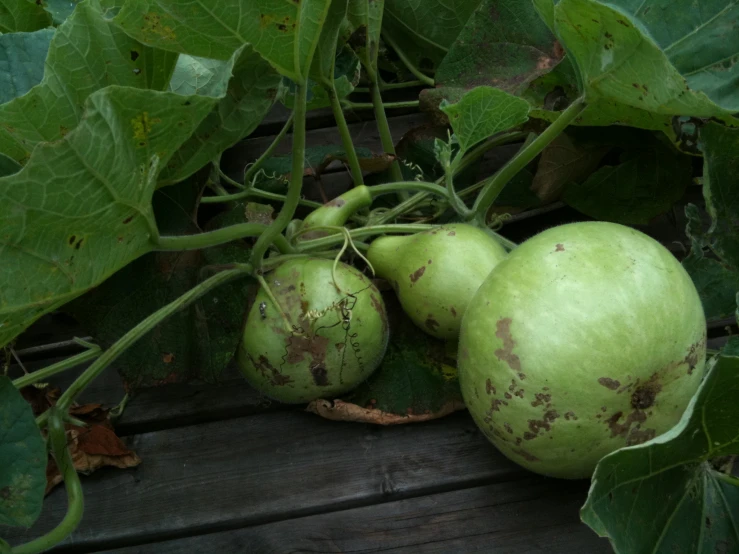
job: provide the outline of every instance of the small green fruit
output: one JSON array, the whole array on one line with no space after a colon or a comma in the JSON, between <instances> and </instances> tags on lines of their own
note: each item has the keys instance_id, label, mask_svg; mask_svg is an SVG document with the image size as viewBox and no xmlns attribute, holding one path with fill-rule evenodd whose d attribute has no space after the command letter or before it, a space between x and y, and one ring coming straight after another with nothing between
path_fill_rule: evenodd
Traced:
<instances>
[{"instance_id":1,"label":"small green fruit","mask_svg":"<svg viewBox=\"0 0 739 554\"><path fill-rule=\"evenodd\" d=\"M459 380L464 401L479 428L503 454L531 471L560 478L589 478L599 460L616 449L645 442L676 425L702 380L706 349L706 323L701 302L692 280L675 257L657 241L633 229L612 223L589 222L564 225L546 230L514 249L480 286L463 320L458 351Z\"/></svg>"},{"instance_id":2,"label":"small green fruit","mask_svg":"<svg viewBox=\"0 0 739 554\"><path fill-rule=\"evenodd\" d=\"M320 398L330 398L351 390L363 381L379 366L387 347L389 332L385 307L380 293L370 280L356 269L343 263L336 264L336 284L332 277L333 260L301 258L285 262L265 278L280 308L276 307L265 290L260 289L248 316L237 357L242 372L251 385L268 396L285 403L304 403Z\"/></svg>"},{"instance_id":3,"label":"small green fruit","mask_svg":"<svg viewBox=\"0 0 739 554\"><path fill-rule=\"evenodd\" d=\"M504 248L492 237L482 230L467 224L449 224L409 236L384 236L373 241L367 255L378 276L390 281L405 311L416 325L432 336L443 339L455 339L458 335L462 318L472 297L479 286L497 264L507 256Z\"/></svg>"}]
</instances>

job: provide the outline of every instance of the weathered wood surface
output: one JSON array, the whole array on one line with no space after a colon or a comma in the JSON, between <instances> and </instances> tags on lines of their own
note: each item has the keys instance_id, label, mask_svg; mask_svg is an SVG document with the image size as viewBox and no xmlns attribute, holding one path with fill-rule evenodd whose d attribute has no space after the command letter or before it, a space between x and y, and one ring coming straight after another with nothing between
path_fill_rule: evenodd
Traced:
<instances>
[{"instance_id":1,"label":"weathered wood surface","mask_svg":"<svg viewBox=\"0 0 739 554\"><path fill-rule=\"evenodd\" d=\"M109 554L189 554L199 552L278 554L291 553L347 553L360 554L378 552L404 554L409 552L431 554L478 552L508 554L605 554L614 552L609 544L580 522L578 512L587 495L587 483L528 478L522 480L425 496L222 532L112 550Z\"/></svg>"}]
</instances>

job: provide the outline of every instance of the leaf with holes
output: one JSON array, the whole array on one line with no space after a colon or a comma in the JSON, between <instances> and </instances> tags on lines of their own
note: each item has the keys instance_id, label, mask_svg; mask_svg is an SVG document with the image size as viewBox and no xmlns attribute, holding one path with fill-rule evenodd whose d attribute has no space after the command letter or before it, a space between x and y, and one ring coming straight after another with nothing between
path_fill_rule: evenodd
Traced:
<instances>
[{"instance_id":1,"label":"leaf with holes","mask_svg":"<svg viewBox=\"0 0 739 554\"><path fill-rule=\"evenodd\" d=\"M7 377L0 375L0 525L5 525L29 527L36 521L41 511L46 479L45 474L47 456L45 443L35 422L34 415L29 405Z\"/></svg>"},{"instance_id":2,"label":"leaf with holes","mask_svg":"<svg viewBox=\"0 0 739 554\"><path fill-rule=\"evenodd\" d=\"M604 457L597 466L587 501L581 511L581 518L601 536L609 538L616 552L630 553L679 552L735 552L739 547L739 479L715 469L722 457L739 454L739 428L735 425L739 414L739 358L727 351L717 359L678 424L669 431L641 445L624 448Z\"/></svg>"},{"instance_id":3,"label":"leaf with holes","mask_svg":"<svg viewBox=\"0 0 739 554\"><path fill-rule=\"evenodd\" d=\"M95 91L111 85L118 85L144 89L165 90L176 58L173 54L149 48L130 38L115 25L104 18L98 0L91 0L78 6L73 16L57 29L50 44L43 81L26 95L0 106L0 151L24 164L34 147L42 141L57 141L76 127L82 116L86 98Z\"/></svg>"},{"instance_id":4,"label":"leaf with holes","mask_svg":"<svg viewBox=\"0 0 739 554\"><path fill-rule=\"evenodd\" d=\"M174 94L110 86L88 97L83 122L59 142L38 144L26 166L19 172L0 179L0 201L7 207L0 212L0 284L0 346L6 344L38 318L80 295L152 248L151 238L157 231L151 207L151 200L159 170L212 109L216 99L198 96L184 97Z\"/></svg>"},{"instance_id":5,"label":"leaf with holes","mask_svg":"<svg viewBox=\"0 0 739 554\"><path fill-rule=\"evenodd\" d=\"M213 3L184 3L173 0L143 0L136 2L127 2L114 20L125 30L144 43L170 51L226 60L239 48L248 43L277 69L279 73L301 84L307 78L331 0L311 0L274 2L269 0L223 0Z\"/></svg>"}]
</instances>

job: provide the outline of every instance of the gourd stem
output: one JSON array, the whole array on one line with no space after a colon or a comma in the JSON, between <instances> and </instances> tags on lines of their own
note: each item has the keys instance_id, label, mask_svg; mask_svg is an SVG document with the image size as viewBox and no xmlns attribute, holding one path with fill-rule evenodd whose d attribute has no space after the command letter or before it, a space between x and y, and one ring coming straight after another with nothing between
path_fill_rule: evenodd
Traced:
<instances>
[{"instance_id":1,"label":"gourd stem","mask_svg":"<svg viewBox=\"0 0 739 554\"><path fill-rule=\"evenodd\" d=\"M211 231L192 235L172 236L160 236L154 249L158 251L171 251L194 250L216 246L247 237L260 237L272 227L270 226L252 223L242 223ZM286 238L282 234L274 235L273 244L283 253L289 253L293 251Z\"/></svg>"},{"instance_id":2,"label":"gourd stem","mask_svg":"<svg viewBox=\"0 0 739 554\"><path fill-rule=\"evenodd\" d=\"M67 443L64 421L65 411L57 405L47 410L48 415L49 437L51 447L56 463L63 478L68 500L68 508L63 520L51 531L45 535L27 543L16 547L10 551L14 554L35 554L47 551L62 541L74 531L81 521L84 509L84 497L80 480L74 465Z\"/></svg>"},{"instance_id":3,"label":"gourd stem","mask_svg":"<svg viewBox=\"0 0 739 554\"><path fill-rule=\"evenodd\" d=\"M223 271L203 281L175 300L150 315L126 333L108 349L104 352L80 375L59 398L57 405L62 411L66 412L80 393L105 369L124 352L141 338L170 316L216 288L236 278L245 276L251 273L252 268L248 263L239 268Z\"/></svg>"},{"instance_id":4,"label":"gourd stem","mask_svg":"<svg viewBox=\"0 0 739 554\"><path fill-rule=\"evenodd\" d=\"M448 191L442 186L438 184L420 181L403 181L399 182L368 187L373 198L383 195L393 193L400 191L407 191L411 192L418 191L423 191L443 197L448 199Z\"/></svg>"},{"instance_id":5,"label":"gourd stem","mask_svg":"<svg viewBox=\"0 0 739 554\"><path fill-rule=\"evenodd\" d=\"M298 84L294 100L294 111L292 153L292 165L290 182L284 204L277 217L267 229L259 237L253 248L251 258L252 264L258 269L266 252L273 242L277 241L294 216L300 200L302 186L305 154L306 131L307 85L304 81Z\"/></svg>"},{"instance_id":6,"label":"gourd stem","mask_svg":"<svg viewBox=\"0 0 739 554\"><path fill-rule=\"evenodd\" d=\"M342 104L338 97L335 86L335 81L332 79L324 84L330 99L335 121L341 137L342 143L355 187L363 184L363 174L348 126L344 116Z\"/></svg>"},{"instance_id":7,"label":"gourd stem","mask_svg":"<svg viewBox=\"0 0 739 554\"><path fill-rule=\"evenodd\" d=\"M438 226L425 224L391 224L389 225L383 225L369 226L349 231L349 235L353 239L369 237L382 234L405 233L414 233L434 228ZM307 252L332 246L343 242L345 239L344 235L338 234L316 239L308 240L301 242L298 248L301 252Z\"/></svg>"},{"instance_id":8,"label":"gourd stem","mask_svg":"<svg viewBox=\"0 0 739 554\"><path fill-rule=\"evenodd\" d=\"M249 185L245 189L243 185L232 179L223 172L219 170L220 177L231 185L245 190L226 196L219 196L205 197L201 198L201 203L217 203L245 199L251 196L280 202L284 202L286 198L284 195L261 190ZM299 202L300 205L308 207L317 208L323 206L320 203L301 199Z\"/></svg>"},{"instance_id":9,"label":"gourd stem","mask_svg":"<svg viewBox=\"0 0 739 554\"><path fill-rule=\"evenodd\" d=\"M382 38L388 45L392 47L400 59L410 72L420 81L424 84L430 86L435 86L435 81L431 78L421 72L409 59L405 53L392 38L388 33L382 33Z\"/></svg>"},{"instance_id":10,"label":"gourd stem","mask_svg":"<svg viewBox=\"0 0 739 554\"><path fill-rule=\"evenodd\" d=\"M13 380L13 385L19 389L32 384L40 382L52 376L87 362L93 360L101 355L102 349L96 345L94 347L71 357L34 372L28 374Z\"/></svg>"},{"instance_id":11,"label":"gourd stem","mask_svg":"<svg viewBox=\"0 0 739 554\"><path fill-rule=\"evenodd\" d=\"M484 220L487 212L502 191L506 184L521 170L527 165L571 123L587 107L583 96L576 100L544 131L534 140L522 149L502 168L494 175L486 181L482 190L478 196L468 219L480 218Z\"/></svg>"},{"instance_id":12,"label":"gourd stem","mask_svg":"<svg viewBox=\"0 0 739 554\"><path fill-rule=\"evenodd\" d=\"M396 83L386 83L381 81L379 84L381 91L413 87L424 85L424 82L417 80L407 81ZM371 90L367 87L355 87L353 92L362 93L369 93Z\"/></svg>"}]
</instances>

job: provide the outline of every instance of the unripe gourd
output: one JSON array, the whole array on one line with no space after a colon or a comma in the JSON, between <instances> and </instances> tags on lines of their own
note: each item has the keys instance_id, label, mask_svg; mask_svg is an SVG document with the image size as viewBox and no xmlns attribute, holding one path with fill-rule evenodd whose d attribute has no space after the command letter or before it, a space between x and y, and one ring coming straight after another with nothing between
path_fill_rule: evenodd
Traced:
<instances>
[{"instance_id":1,"label":"unripe gourd","mask_svg":"<svg viewBox=\"0 0 739 554\"><path fill-rule=\"evenodd\" d=\"M404 310L415 324L432 336L442 339L453 339L458 336L462 318L472 297L493 268L506 257L506 252L496 239L483 230L467 224L448 224L412 235L402 236L383 236L372 242L367 257L378 276L390 282L394 289Z\"/></svg>"}]
</instances>

